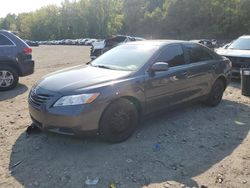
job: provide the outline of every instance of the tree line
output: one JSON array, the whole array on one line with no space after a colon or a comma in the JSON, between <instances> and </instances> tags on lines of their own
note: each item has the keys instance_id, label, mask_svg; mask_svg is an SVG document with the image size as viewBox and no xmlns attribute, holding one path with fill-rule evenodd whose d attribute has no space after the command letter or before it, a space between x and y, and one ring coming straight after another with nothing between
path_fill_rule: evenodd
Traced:
<instances>
[{"instance_id":1,"label":"tree line","mask_svg":"<svg viewBox=\"0 0 250 188\"><path fill-rule=\"evenodd\" d=\"M250 34L250 0L83 0L73 1L65 0L60 6L50 5L33 12L16 15L14 14L9 14L4 18L0 18L0 29L15 31L23 38L34 40L50 40L68 38L104 38L109 37L115 34L124 34L148 38L164 38L187 39L210 38L231 39L243 34Z\"/></svg>"}]
</instances>

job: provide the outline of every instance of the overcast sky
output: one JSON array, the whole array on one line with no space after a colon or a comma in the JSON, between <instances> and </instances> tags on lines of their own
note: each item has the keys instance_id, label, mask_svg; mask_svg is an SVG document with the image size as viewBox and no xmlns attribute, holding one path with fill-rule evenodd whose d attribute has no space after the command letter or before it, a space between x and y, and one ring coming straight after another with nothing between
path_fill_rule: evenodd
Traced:
<instances>
[{"instance_id":1,"label":"overcast sky","mask_svg":"<svg viewBox=\"0 0 250 188\"><path fill-rule=\"evenodd\" d=\"M4 17L9 13L13 13L17 14L20 13L33 11L38 9L44 6L51 4L55 4L60 5L63 0L0 0L0 17Z\"/></svg>"}]
</instances>

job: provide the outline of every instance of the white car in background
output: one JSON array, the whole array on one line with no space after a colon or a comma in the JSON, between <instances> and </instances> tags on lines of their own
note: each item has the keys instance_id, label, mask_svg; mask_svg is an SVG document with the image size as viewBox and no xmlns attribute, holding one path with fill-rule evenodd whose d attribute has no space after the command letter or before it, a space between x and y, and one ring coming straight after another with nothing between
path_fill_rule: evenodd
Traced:
<instances>
[{"instance_id":1,"label":"white car in background","mask_svg":"<svg viewBox=\"0 0 250 188\"><path fill-rule=\"evenodd\" d=\"M250 68L250 35L244 35L246 36L242 36L228 44L223 47L216 50L216 52L220 55L224 56L230 59L232 63L232 77L237 78L241 77L240 76L240 69L243 68Z\"/></svg>"},{"instance_id":2,"label":"white car in background","mask_svg":"<svg viewBox=\"0 0 250 188\"><path fill-rule=\"evenodd\" d=\"M90 50L90 55L91 59L94 59L106 52L114 47L115 47L124 43L130 42L133 41L140 41L145 40L145 39L137 37L133 37L124 35L116 35L116 36L111 38L96 42L92 43L91 52Z\"/></svg>"}]
</instances>

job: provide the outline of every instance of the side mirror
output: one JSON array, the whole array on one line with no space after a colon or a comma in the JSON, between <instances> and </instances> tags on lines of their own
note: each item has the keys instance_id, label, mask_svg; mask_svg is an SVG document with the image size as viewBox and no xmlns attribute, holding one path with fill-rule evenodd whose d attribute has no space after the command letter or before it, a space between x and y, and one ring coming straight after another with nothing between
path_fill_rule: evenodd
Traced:
<instances>
[{"instance_id":1,"label":"side mirror","mask_svg":"<svg viewBox=\"0 0 250 188\"><path fill-rule=\"evenodd\" d=\"M164 62L157 62L153 64L150 69L151 72L157 72L166 71L170 68L169 67L168 63Z\"/></svg>"}]
</instances>

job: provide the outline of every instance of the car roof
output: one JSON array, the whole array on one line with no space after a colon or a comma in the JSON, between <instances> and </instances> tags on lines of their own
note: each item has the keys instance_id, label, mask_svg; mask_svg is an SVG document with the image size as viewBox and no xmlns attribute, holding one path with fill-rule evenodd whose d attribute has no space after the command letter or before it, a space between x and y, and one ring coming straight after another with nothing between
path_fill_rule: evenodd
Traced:
<instances>
[{"instance_id":1,"label":"car roof","mask_svg":"<svg viewBox=\"0 0 250 188\"><path fill-rule=\"evenodd\" d=\"M2 29L0 29L0 33L9 37L11 37L12 41L14 36L15 39L17 36L18 35L14 32Z\"/></svg>"},{"instance_id":2,"label":"car roof","mask_svg":"<svg viewBox=\"0 0 250 188\"><path fill-rule=\"evenodd\" d=\"M181 44L185 43L186 44L194 44L194 43L189 41L173 40L146 40L142 41L139 41L129 42L124 45L147 45L160 46L164 46L168 44L179 44L177 43Z\"/></svg>"},{"instance_id":3,"label":"car roof","mask_svg":"<svg viewBox=\"0 0 250 188\"><path fill-rule=\"evenodd\" d=\"M194 39L189 41L191 42L204 41L210 41L214 39Z\"/></svg>"},{"instance_id":4,"label":"car roof","mask_svg":"<svg viewBox=\"0 0 250 188\"><path fill-rule=\"evenodd\" d=\"M245 38L250 39L250 35L244 35L240 37L238 38Z\"/></svg>"},{"instance_id":5,"label":"car roof","mask_svg":"<svg viewBox=\"0 0 250 188\"><path fill-rule=\"evenodd\" d=\"M4 34L8 34L12 32L5 30L0 30L0 32Z\"/></svg>"}]
</instances>

